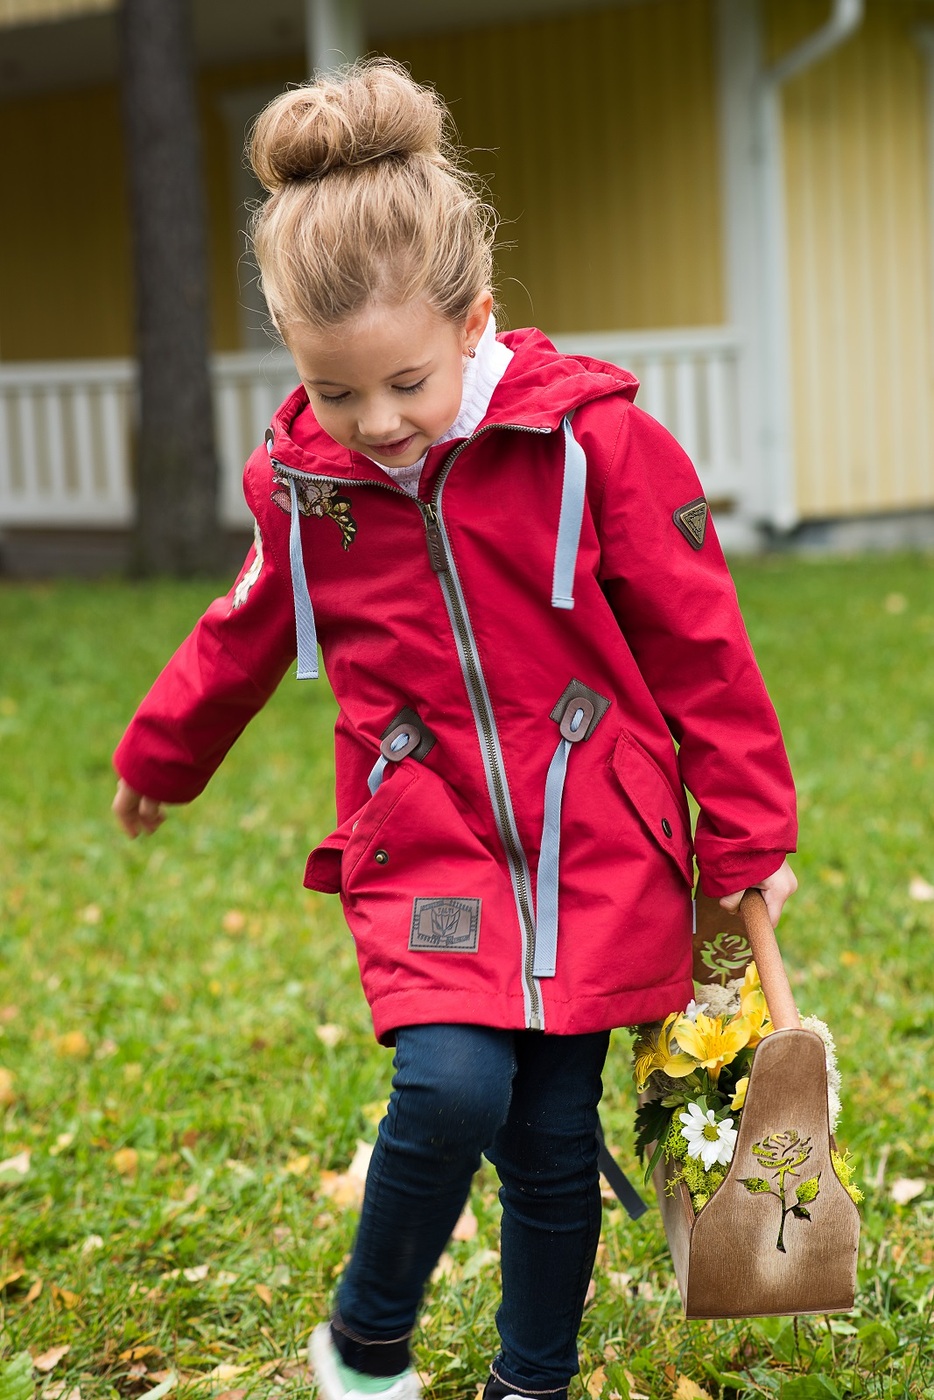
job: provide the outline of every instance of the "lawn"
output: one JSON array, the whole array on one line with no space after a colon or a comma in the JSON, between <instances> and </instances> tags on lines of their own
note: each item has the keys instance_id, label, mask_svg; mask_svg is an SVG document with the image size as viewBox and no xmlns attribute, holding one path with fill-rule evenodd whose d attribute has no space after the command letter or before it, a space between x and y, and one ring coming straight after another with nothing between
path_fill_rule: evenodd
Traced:
<instances>
[{"instance_id":1,"label":"lawn","mask_svg":"<svg viewBox=\"0 0 934 1400\"><path fill-rule=\"evenodd\" d=\"M358 1143L370 1144L388 1087L391 1056L374 1043L338 901L302 891L305 852L332 820L330 737L334 706L325 684L285 682L196 805L175 811L155 839L127 842L112 823L110 754L137 699L213 593L209 584L0 586L0 1398L91 1397L312 1395L302 1351L310 1328L325 1312L352 1237L359 1173ZM934 1396L930 1335L934 1290L934 947L934 558L914 557L819 560L774 557L735 568L752 638L785 728L801 796L800 890L780 929L800 1007L827 1020L836 1034L845 1087L840 1139L852 1152L865 1196L857 1309L848 1317L715 1323L683 1322L657 1209L633 1225L611 1201L582 1338L582 1389L622 1400ZM473 1400L495 1346L497 1213L495 1173L487 1167L476 1180L472 1209L426 1299L416 1354L430 1400ZM622 1164L633 1172L628 1036L618 1032L607 1076L603 1121ZM31 1382L10 1360L28 1350L36 1364Z\"/></svg>"}]
</instances>

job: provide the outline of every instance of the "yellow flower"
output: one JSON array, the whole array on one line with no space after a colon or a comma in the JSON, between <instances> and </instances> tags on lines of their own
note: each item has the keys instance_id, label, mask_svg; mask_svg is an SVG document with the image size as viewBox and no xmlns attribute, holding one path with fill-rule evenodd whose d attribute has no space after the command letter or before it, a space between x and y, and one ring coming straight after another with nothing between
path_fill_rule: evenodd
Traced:
<instances>
[{"instance_id":1,"label":"yellow flower","mask_svg":"<svg viewBox=\"0 0 934 1400\"><path fill-rule=\"evenodd\" d=\"M765 998L761 990L744 992L741 1002L741 1016L750 1024L750 1033L747 1044L752 1048L774 1030Z\"/></svg>"},{"instance_id":2,"label":"yellow flower","mask_svg":"<svg viewBox=\"0 0 934 1400\"><path fill-rule=\"evenodd\" d=\"M674 1033L680 1047L696 1060L701 1067L706 1069L712 1080L716 1081L723 1066L733 1061L738 1053L748 1042L751 1026L744 1017L735 1018L724 1025L722 1017L711 1018L700 1012L693 1023L687 1016L681 1016L674 1025Z\"/></svg>"},{"instance_id":3,"label":"yellow flower","mask_svg":"<svg viewBox=\"0 0 934 1400\"><path fill-rule=\"evenodd\" d=\"M646 1032L635 1042L633 1073L637 1091L641 1093L655 1070L674 1078L684 1077L698 1068L692 1056L681 1053L671 1042L671 1027L681 1014L676 1012L668 1016L662 1026Z\"/></svg>"},{"instance_id":4,"label":"yellow flower","mask_svg":"<svg viewBox=\"0 0 934 1400\"><path fill-rule=\"evenodd\" d=\"M730 1107L732 1111L739 1111L744 1107L749 1081L749 1076L745 1076L737 1081L734 1094L731 1100Z\"/></svg>"}]
</instances>

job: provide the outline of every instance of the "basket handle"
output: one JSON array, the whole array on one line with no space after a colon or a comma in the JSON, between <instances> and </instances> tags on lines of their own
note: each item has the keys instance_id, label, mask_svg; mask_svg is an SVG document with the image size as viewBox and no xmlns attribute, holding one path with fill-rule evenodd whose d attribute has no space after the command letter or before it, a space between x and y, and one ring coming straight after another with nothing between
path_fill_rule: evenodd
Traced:
<instances>
[{"instance_id":1,"label":"basket handle","mask_svg":"<svg viewBox=\"0 0 934 1400\"><path fill-rule=\"evenodd\" d=\"M800 1029L800 1020L764 899L759 889L751 888L744 893L739 906L772 1022L776 1029Z\"/></svg>"}]
</instances>

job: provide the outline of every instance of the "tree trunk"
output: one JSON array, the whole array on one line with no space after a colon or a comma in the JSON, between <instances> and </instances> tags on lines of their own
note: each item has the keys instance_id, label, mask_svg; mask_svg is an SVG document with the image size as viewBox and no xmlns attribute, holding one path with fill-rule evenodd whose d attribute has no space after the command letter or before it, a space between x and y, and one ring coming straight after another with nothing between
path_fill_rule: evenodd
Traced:
<instances>
[{"instance_id":1,"label":"tree trunk","mask_svg":"<svg viewBox=\"0 0 934 1400\"><path fill-rule=\"evenodd\" d=\"M217 518L218 472L210 388L208 278L200 136L194 84L189 0L123 0L120 22L122 100L132 224L140 396L139 428L135 454L137 511L133 565L135 573L183 576L210 571L220 563L222 540Z\"/></svg>"}]
</instances>

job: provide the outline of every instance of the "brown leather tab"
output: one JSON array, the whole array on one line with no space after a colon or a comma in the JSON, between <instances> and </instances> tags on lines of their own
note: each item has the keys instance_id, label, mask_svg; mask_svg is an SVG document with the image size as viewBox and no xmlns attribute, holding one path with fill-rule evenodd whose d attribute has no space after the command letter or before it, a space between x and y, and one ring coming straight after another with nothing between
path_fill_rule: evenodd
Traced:
<instances>
[{"instance_id":1,"label":"brown leather tab","mask_svg":"<svg viewBox=\"0 0 934 1400\"><path fill-rule=\"evenodd\" d=\"M567 686L551 712L549 717L559 725L562 737L573 743L589 738L607 711L611 702L599 693L578 680L574 678ZM584 717L576 729L571 730L571 723L577 710L584 709Z\"/></svg>"},{"instance_id":2,"label":"brown leather tab","mask_svg":"<svg viewBox=\"0 0 934 1400\"><path fill-rule=\"evenodd\" d=\"M381 735L380 753L390 762L398 762L406 757L411 756L421 763L436 743L436 737L412 709L406 706L397 715ZM391 746L394 740L405 733L410 737L407 743L394 751Z\"/></svg>"}]
</instances>

